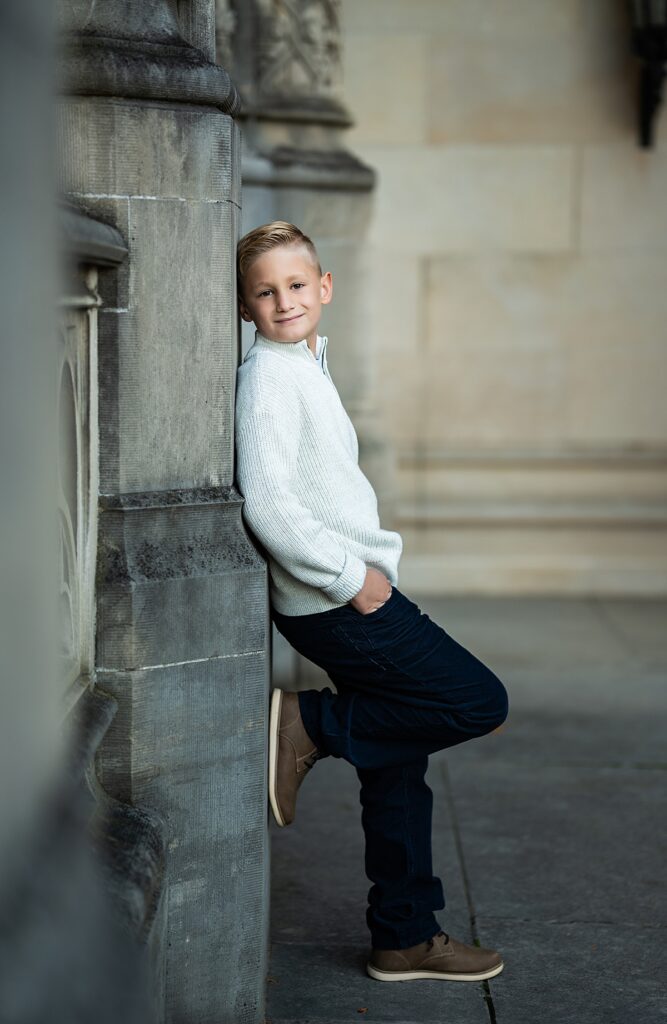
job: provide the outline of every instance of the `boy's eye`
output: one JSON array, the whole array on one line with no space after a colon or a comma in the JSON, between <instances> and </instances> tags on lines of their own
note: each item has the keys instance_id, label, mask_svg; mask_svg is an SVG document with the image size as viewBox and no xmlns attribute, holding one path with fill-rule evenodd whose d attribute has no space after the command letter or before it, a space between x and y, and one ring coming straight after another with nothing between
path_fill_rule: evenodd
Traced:
<instances>
[{"instance_id":1,"label":"boy's eye","mask_svg":"<svg viewBox=\"0 0 667 1024\"><path fill-rule=\"evenodd\" d=\"M257 297L264 297L270 295L272 290L270 288L258 293ZM305 286L303 282L294 282L291 287L301 288Z\"/></svg>"}]
</instances>

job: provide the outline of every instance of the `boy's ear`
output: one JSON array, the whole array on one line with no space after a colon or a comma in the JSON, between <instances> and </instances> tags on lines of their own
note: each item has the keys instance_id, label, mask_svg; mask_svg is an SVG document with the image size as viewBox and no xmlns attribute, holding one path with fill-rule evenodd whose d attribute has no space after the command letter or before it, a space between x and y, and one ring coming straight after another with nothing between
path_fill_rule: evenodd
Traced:
<instances>
[{"instance_id":1,"label":"boy's ear","mask_svg":"<svg viewBox=\"0 0 667 1024\"><path fill-rule=\"evenodd\" d=\"M240 314L243 320L247 322L252 322L252 317L241 296L239 294L238 299L238 303Z\"/></svg>"},{"instance_id":2,"label":"boy's ear","mask_svg":"<svg viewBox=\"0 0 667 1024\"><path fill-rule=\"evenodd\" d=\"M333 288L332 275L330 271L327 271L321 278L321 303L326 304L330 303L332 299Z\"/></svg>"}]
</instances>

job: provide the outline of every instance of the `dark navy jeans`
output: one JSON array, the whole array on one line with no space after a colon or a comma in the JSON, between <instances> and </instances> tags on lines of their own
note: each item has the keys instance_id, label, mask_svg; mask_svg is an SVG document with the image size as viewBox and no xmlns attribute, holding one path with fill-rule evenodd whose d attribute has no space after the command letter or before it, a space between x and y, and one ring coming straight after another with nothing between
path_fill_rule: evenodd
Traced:
<instances>
[{"instance_id":1,"label":"dark navy jeans","mask_svg":"<svg viewBox=\"0 0 667 1024\"><path fill-rule=\"evenodd\" d=\"M300 708L305 729L323 754L343 758L354 766L360 781L361 818L365 836L365 871L371 883L366 916L373 948L403 949L432 937L441 928L433 913L446 905L442 885L432 870L431 830L433 794L425 779L429 754L491 732L507 718L508 694L498 677L394 586L390 598L377 610L363 615L350 604L324 612L288 617L270 609L277 628L295 650L325 670L337 689L299 691Z\"/></svg>"}]
</instances>

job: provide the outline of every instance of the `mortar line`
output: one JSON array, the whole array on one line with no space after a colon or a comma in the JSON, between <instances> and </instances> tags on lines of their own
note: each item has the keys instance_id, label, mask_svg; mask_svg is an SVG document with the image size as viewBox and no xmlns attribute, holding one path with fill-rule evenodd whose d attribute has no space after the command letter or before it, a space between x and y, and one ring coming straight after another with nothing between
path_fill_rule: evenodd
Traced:
<instances>
[{"instance_id":1,"label":"mortar line","mask_svg":"<svg viewBox=\"0 0 667 1024\"><path fill-rule=\"evenodd\" d=\"M459 862L470 922L470 928L474 945L481 946L477 928L476 915L473 901L470 881L465 862L461 833L447 763L443 760L441 765L447 804L452 825L452 831ZM487 979L481 983L486 1007L489 1014L490 1024L498 1024L491 990Z\"/></svg>"},{"instance_id":2,"label":"mortar line","mask_svg":"<svg viewBox=\"0 0 667 1024\"><path fill-rule=\"evenodd\" d=\"M211 662L252 657L265 654L264 648L253 651L247 651L238 653L218 655L213 655L206 657L168 663L161 663L145 665L137 665L129 667L119 668L101 665L96 666L96 674L113 675L125 675L129 673L152 671L175 667L179 667Z\"/></svg>"}]
</instances>

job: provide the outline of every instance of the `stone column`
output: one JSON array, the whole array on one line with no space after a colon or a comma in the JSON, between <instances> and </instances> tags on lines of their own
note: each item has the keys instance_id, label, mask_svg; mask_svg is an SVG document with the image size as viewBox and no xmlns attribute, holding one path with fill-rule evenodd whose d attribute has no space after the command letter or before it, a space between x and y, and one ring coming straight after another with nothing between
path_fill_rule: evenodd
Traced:
<instances>
[{"instance_id":1,"label":"stone column","mask_svg":"<svg viewBox=\"0 0 667 1024\"><path fill-rule=\"evenodd\" d=\"M118 229L129 251L123 267L99 274L99 512L96 593L97 627L95 677L100 688L117 700L118 710L95 760L104 789L124 802L157 811L166 824L165 1021L255 1024L262 1019L267 945L267 823L265 741L268 689L266 568L242 528L241 497L234 487L233 411L238 348L234 261L240 211L238 97L226 71L212 63L213 6L203 0L111 0L61 2L63 99L59 119L63 189L79 206Z\"/></svg>"},{"instance_id":2,"label":"stone column","mask_svg":"<svg viewBox=\"0 0 667 1024\"><path fill-rule=\"evenodd\" d=\"M314 239L325 270L331 270L334 278L334 303L325 309L320 332L329 335L328 359L337 385L359 436L360 464L377 491L383 525L392 528L393 458L378 428L372 374L373 360L369 342L370 299L365 241L376 174L344 146L344 133L354 123L342 100L340 0L291 0L279 3L268 0L249 0L245 3L217 0L217 58L230 68L242 96L243 155L242 160L243 198L242 233L273 219L283 219L297 224ZM279 677L294 674L281 637L276 633ZM252 325L243 324L243 347L246 351L255 336Z\"/></svg>"}]
</instances>

